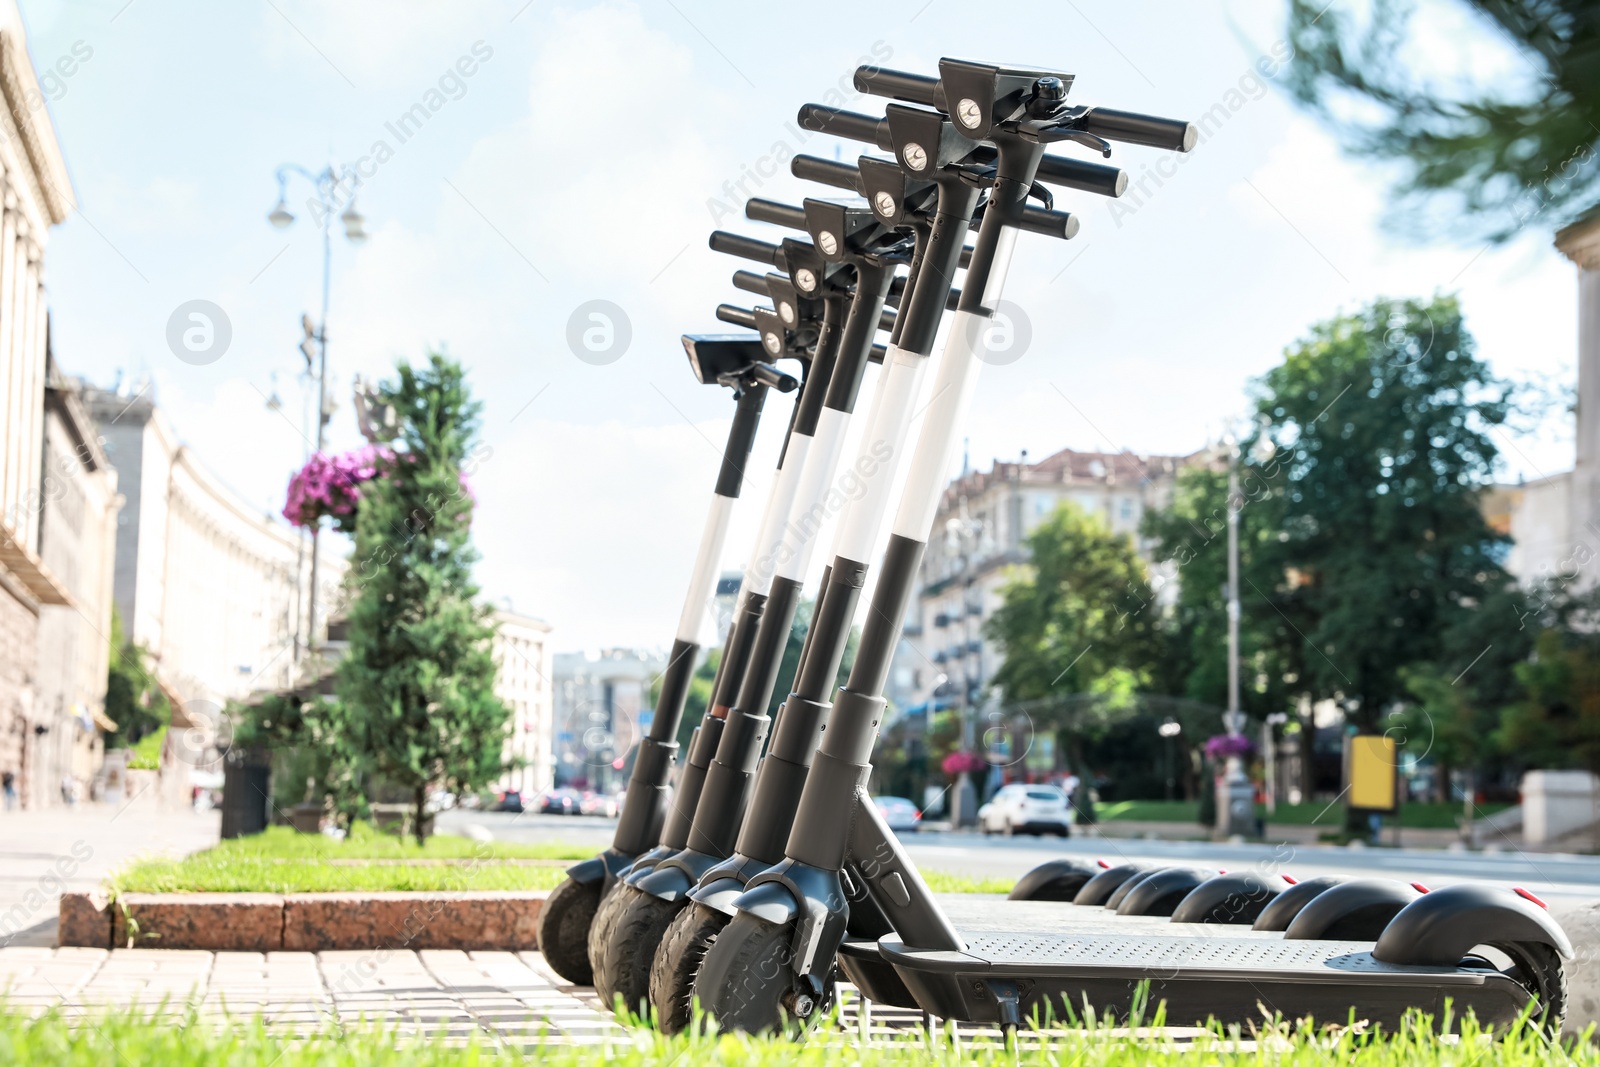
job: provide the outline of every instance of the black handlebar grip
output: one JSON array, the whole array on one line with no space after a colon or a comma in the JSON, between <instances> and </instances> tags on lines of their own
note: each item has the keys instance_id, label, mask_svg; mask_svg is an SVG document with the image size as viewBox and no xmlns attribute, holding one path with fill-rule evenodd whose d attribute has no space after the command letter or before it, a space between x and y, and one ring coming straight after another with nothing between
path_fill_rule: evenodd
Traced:
<instances>
[{"instance_id":1,"label":"black handlebar grip","mask_svg":"<svg viewBox=\"0 0 1600 1067\"><path fill-rule=\"evenodd\" d=\"M889 70L869 65L857 67L854 77L854 86L861 92L925 106L937 108L940 91L939 78Z\"/></svg>"},{"instance_id":2,"label":"black handlebar grip","mask_svg":"<svg viewBox=\"0 0 1600 1067\"><path fill-rule=\"evenodd\" d=\"M860 170L854 165L807 155L798 155L791 162L791 173L798 178L838 188L861 192Z\"/></svg>"},{"instance_id":3,"label":"black handlebar grip","mask_svg":"<svg viewBox=\"0 0 1600 1067\"><path fill-rule=\"evenodd\" d=\"M1189 122L1094 106L1081 119L1081 129L1110 140L1184 152L1190 151L1196 144L1198 135L1197 128Z\"/></svg>"},{"instance_id":4,"label":"black handlebar grip","mask_svg":"<svg viewBox=\"0 0 1600 1067\"><path fill-rule=\"evenodd\" d=\"M881 365L885 360L887 353L887 348L884 344L875 343L872 347L869 354L869 362Z\"/></svg>"},{"instance_id":5,"label":"black handlebar grip","mask_svg":"<svg viewBox=\"0 0 1600 1067\"><path fill-rule=\"evenodd\" d=\"M767 363L757 362L751 365L750 374L757 381L782 393L788 393L794 391L799 385L798 380L792 376L781 371Z\"/></svg>"},{"instance_id":6,"label":"black handlebar grip","mask_svg":"<svg viewBox=\"0 0 1600 1067\"><path fill-rule=\"evenodd\" d=\"M893 151L893 143L887 121L823 105L806 104L799 110L797 122L802 128L812 131L869 143L884 151Z\"/></svg>"},{"instance_id":7,"label":"black handlebar grip","mask_svg":"<svg viewBox=\"0 0 1600 1067\"><path fill-rule=\"evenodd\" d=\"M770 292L764 276L754 272L741 270L735 272L732 279L735 287L741 290L762 296L769 296Z\"/></svg>"},{"instance_id":8,"label":"black handlebar grip","mask_svg":"<svg viewBox=\"0 0 1600 1067\"><path fill-rule=\"evenodd\" d=\"M961 269L965 269L969 267L975 249L971 246L964 246L960 254L958 265Z\"/></svg>"},{"instance_id":9,"label":"black handlebar grip","mask_svg":"<svg viewBox=\"0 0 1600 1067\"><path fill-rule=\"evenodd\" d=\"M1031 205L1026 205L1023 210L1022 215L1018 222L1018 228L1024 231L1062 239L1070 239L1079 232L1080 224L1076 216L1065 212L1049 210Z\"/></svg>"},{"instance_id":10,"label":"black handlebar grip","mask_svg":"<svg viewBox=\"0 0 1600 1067\"><path fill-rule=\"evenodd\" d=\"M1116 167L1063 157L1045 156L1041 160L1036 176L1038 180L1061 187L1074 189L1114 198L1123 195L1128 184L1128 177L1126 172Z\"/></svg>"},{"instance_id":11,"label":"black handlebar grip","mask_svg":"<svg viewBox=\"0 0 1600 1067\"><path fill-rule=\"evenodd\" d=\"M753 330L757 328L755 317L752 311L727 304L721 304L716 309L716 316L719 321L748 328Z\"/></svg>"},{"instance_id":12,"label":"black handlebar grip","mask_svg":"<svg viewBox=\"0 0 1600 1067\"><path fill-rule=\"evenodd\" d=\"M807 227L805 211L801 208L762 198L753 198L747 201L745 211L747 218L752 220L804 231Z\"/></svg>"},{"instance_id":13,"label":"black handlebar grip","mask_svg":"<svg viewBox=\"0 0 1600 1067\"><path fill-rule=\"evenodd\" d=\"M878 329L884 332L892 332L896 318L895 311L885 307L880 313Z\"/></svg>"},{"instance_id":14,"label":"black handlebar grip","mask_svg":"<svg viewBox=\"0 0 1600 1067\"><path fill-rule=\"evenodd\" d=\"M718 252L773 265L777 264L782 253L781 248L777 245L721 230L710 234L709 247Z\"/></svg>"}]
</instances>

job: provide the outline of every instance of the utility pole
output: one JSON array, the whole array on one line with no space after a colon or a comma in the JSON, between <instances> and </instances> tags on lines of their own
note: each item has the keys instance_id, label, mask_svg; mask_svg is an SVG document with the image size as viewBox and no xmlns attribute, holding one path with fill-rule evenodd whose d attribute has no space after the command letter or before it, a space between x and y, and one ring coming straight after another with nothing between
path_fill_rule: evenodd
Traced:
<instances>
[{"instance_id":1,"label":"utility pole","mask_svg":"<svg viewBox=\"0 0 1600 1067\"><path fill-rule=\"evenodd\" d=\"M306 359L308 372L315 373L317 383L314 446L316 455L323 454L326 443L326 425L329 419L327 329L331 284L331 249L332 215L339 209L341 199L348 198L340 217L347 240L360 245L366 238L364 220L355 207L355 186L359 185L353 168L345 167L342 174L330 164L317 174L296 164L283 164L276 172L279 189L278 202L267 218L274 227L284 230L296 220L288 210L286 199L288 180L293 174L309 180L315 190L315 200L310 203L322 233L323 263L320 322L313 324L308 316L301 316L304 337L299 348ZM308 654L317 639L320 568L320 523L311 529L306 647Z\"/></svg>"},{"instance_id":2,"label":"utility pole","mask_svg":"<svg viewBox=\"0 0 1600 1067\"><path fill-rule=\"evenodd\" d=\"M1239 515L1243 503L1239 487L1238 465L1240 451L1236 440L1230 434L1225 440L1229 457L1229 470L1227 504L1227 651L1228 707L1222 718L1229 738L1242 738L1245 717L1240 707L1240 621L1238 537ZM1216 836L1222 840L1253 835L1255 827L1254 794L1239 754L1231 752L1226 759L1225 772L1217 784L1217 815Z\"/></svg>"}]
</instances>

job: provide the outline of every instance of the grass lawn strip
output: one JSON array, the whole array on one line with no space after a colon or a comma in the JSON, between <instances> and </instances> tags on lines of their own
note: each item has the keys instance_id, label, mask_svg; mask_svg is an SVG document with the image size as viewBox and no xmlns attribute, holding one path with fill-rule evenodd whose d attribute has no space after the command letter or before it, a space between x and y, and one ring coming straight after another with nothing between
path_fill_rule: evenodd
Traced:
<instances>
[{"instance_id":1,"label":"grass lawn strip","mask_svg":"<svg viewBox=\"0 0 1600 1067\"><path fill-rule=\"evenodd\" d=\"M286 893L319 892L446 892L492 890L534 891L554 889L564 878L566 865L593 855L593 846L558 843L518 844L483 842L453 835L434 835L420 848L413 840L387 836L360 824L343 842L318 834L302 834L285 827L272 827L260 835L231 839L182 859L159 857L134 860L110 878L112 893L253 892ZM926 877L935 892L1008 893L1015 883L1012 879L969 878L928 871Z\"/></svg>"},{"instance_id":2,"label":"grass lawn strip","mask_svg":"<svg viewBox=\"0 0 1600 1067\"><path fill-rule=\"evenodd\" d=\"M486 1064L631 1067L660 1064L694 1064L698 1067L829 1067L842 1061L863 1067L941 1067L970 1064L1021 1067L1254 1067L1265 1063L1294 1067L1533 1067L1555 1062L1572 1067L1600 1067L1600 1049L1583 1037L1554 1048L1531 1024L1519 1024L1495 1041L1467 1020L1459 1036L1439 1037L1418 1019L1391 1036L1346 1027L1312 1028L1275 1023L1258 1032L1159 1031L1159 1013L1148 1027L1123 1028L1102 1024L1069 1030L1021 1031L1015 1050L1004 1047L997 1031L972 1029L861 1034L852 1021L825 1023L804 1042L714 1034L667 1038L645 1027L575 1045L570 1039L477 1031L449 1036L369 1027L295 1024L296 1034L274 1032L258 1017L218 1018L193 1012L177 1018L146 1017L135 1011L71 1015L52 1008L37 1016L0 1009L0 1062L42 1067L104 1067L108 1064L160 1064L164 1067L210 1067L221 1064L261 1067L478 1067Z\"/></svg>"}]
</instances>

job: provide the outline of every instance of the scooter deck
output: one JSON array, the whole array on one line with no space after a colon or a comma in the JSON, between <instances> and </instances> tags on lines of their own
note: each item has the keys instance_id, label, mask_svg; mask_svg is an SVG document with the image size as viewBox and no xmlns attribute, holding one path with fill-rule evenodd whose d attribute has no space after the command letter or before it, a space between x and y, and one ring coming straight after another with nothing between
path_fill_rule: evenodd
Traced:
<instances>
[{"instance_id":1,"label":"scooter deck","mask_svg":"<svg viewBox=\"0 0 1600 1067\"><path fill-rule=\"evenodd\" d=\"M1036 1010L1061 1018L1068 1008L1081 1014L1085 1004L1126 1017L1141 983L1149 983L1149 1006L1165 1000L1168 1022L1182 1024L1213 1018L1226 1022L1261 1020L1263 1009L1292 1019L1310 1015L1327 1022L1343 1022L1351 1016L1394 1027L1410 1008L1440 1013L1450 998L1457 1016L1471 1008L1483 1023L1508 1023L1527 1005L1529 993L1521 984L1491 968L1402 966L1375 960L1370 942L1285 940L1274 936L1164 937L1085 932L1081 934L976 933L963 951L912 950L893 934L878 943L879 951L925 1011L938 1016L1005 1023L1027 1018Z\"/></svg>"},{"instance_id":2,"label":"scooter deck","mask_svg":"<svg viewBox=\"0 0 1600 1067\"><path fill-rule=\"evenodd\" d=\"M978 935L1003 933L1023 929L1057 937L1077 937L1106 935L1169 939L1174 938L1255 940L1276 941L1283 939L1282 932L1253 930L1248 927L1192 923L1175 923L1165 916L1123 916L1102 907L1077 906L1063 902L1007 900L997 896L966 894L944 898L943 907L958 929ZM846 978L858 987L864 996L879 1003L911 1008L915 999L886 959L878 941L849 938L840 947L839 964Z\"/></svg>"}]
</instances>

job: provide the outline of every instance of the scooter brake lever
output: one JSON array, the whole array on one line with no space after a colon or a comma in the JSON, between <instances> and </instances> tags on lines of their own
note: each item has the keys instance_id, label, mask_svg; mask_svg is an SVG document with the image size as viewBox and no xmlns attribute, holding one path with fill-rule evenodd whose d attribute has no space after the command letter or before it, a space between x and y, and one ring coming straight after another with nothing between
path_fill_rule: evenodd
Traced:
<instances>
[{"instance_id":1,"label":"scooter brake lever","mask_svg":"<svg viewBox=\"0 0 1600 1067\"><path fill-rule=\"evenodd\" d=\"M1036 128L1034 139L1045 144L1067 140L1074 141L1100 153L1105 159L1112 155L1112 144L1104 138L1077 128L1073 125L1080 116L1073 115L1057 123Z\"/></svg>"}]
</instances>

